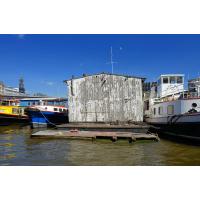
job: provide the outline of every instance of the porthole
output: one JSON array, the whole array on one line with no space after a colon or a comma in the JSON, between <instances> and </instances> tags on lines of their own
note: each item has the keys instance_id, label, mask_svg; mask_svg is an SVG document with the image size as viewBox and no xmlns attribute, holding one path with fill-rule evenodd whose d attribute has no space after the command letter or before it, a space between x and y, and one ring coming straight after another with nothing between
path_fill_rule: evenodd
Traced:
<instances>
[{"instance_id":1,"label":"porthole","mask_svg":"<svg viewBox=\"0 0 200 200\"><path fill-rule=\"evenodd\" d=\"M197 104L196 103L192 103L192 107L195 107L193 108L197 107Z\"/></svg>"}]
</instances>

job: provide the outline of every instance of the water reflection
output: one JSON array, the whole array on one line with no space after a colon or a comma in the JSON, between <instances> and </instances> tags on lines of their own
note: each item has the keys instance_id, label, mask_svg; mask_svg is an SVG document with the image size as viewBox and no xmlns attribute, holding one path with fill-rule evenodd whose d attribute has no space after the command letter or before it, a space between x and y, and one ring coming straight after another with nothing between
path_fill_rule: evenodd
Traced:
<instances>
[{"instance_id":1,"label":"water reflection","mask_svg":"<svg viewBox=\"0 0 200 200\"><path fill-rule=\"evenodd\" d=\"M0 127L0 165L200 165L200 147L171 142L163 139L159 142L146 141L142 141L130 144L126 141L117 141L115 144L108 140L87 141L77 140L55 140L35 139L29 138L32 131L29 126L22 127L16 126L12 126L8 127Z\"/></svg>"}]
</instances>

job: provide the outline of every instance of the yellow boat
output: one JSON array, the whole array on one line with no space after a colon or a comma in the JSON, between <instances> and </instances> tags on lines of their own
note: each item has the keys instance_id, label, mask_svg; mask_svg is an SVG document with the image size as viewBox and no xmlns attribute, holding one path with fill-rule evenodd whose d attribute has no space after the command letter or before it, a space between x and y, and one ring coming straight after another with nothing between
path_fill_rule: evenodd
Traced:
<instances>
[{"instance_id":1,"label":"yellow boat","mask_svg":"<svg viewBox=\"0 0 200 200\"><path fill-rule=\"evenodd\" d=\"M0 125L8 125L14 123L28 123L28 116L25 114L24 109L26 108L18 106L20 105L18 100L5 100L0 102Z\"/></svg>"}]
</instances>

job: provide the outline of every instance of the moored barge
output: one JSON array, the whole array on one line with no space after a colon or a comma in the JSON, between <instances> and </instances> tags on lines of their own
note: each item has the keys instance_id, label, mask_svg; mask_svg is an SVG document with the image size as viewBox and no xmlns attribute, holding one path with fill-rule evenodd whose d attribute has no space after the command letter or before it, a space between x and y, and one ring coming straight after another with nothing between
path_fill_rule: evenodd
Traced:
<instances>
[{"instance_id":1,"label":"moored barge","mask_svg":"<svg viewBox=\"0 0 200 200\"><path fill-rule=\"evenodd\" d=\"M161 75L157 82L153 84L148 98L145 99L145 121L153 126L160 134L160 136L168 136L179 139L189 142L196 143L200 143L200 95L198 90L193 92L184 90L184 75L180 74L169 74L167 75Z\"/></svg>"}]
</instances>

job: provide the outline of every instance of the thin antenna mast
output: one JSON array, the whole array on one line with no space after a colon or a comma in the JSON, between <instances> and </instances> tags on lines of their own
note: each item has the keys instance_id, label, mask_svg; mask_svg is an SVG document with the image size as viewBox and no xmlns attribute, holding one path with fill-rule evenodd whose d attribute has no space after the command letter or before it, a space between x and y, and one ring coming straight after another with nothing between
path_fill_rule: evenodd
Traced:
<instances>
[{"instance_id":1,"label":"thin antenna mast","mask_svg":"<svg viewBox=\"0 0 200 200\"><path fill-rule=\"evenodd\" d=\"M110 48L110 54L111 52L110 56L111 60L109 63L106 64L111 64L112 70L112 75L114 71L114 63L118 63L116 62L114 62L113 59L113 54L112 45Z\"/></svg>"},{"instance_id":2,"label":"thin antenna mast","mask_svg":"<svg viewBox=\"0 0 200 200\"><path fill-rule=\"evenodd\" d=\"M112 69L112 73L113 75L113 70L114 68L113 63L114 65L113 60L112 47L111 45L111 63Z\"/></svg>"}]
</instances>

